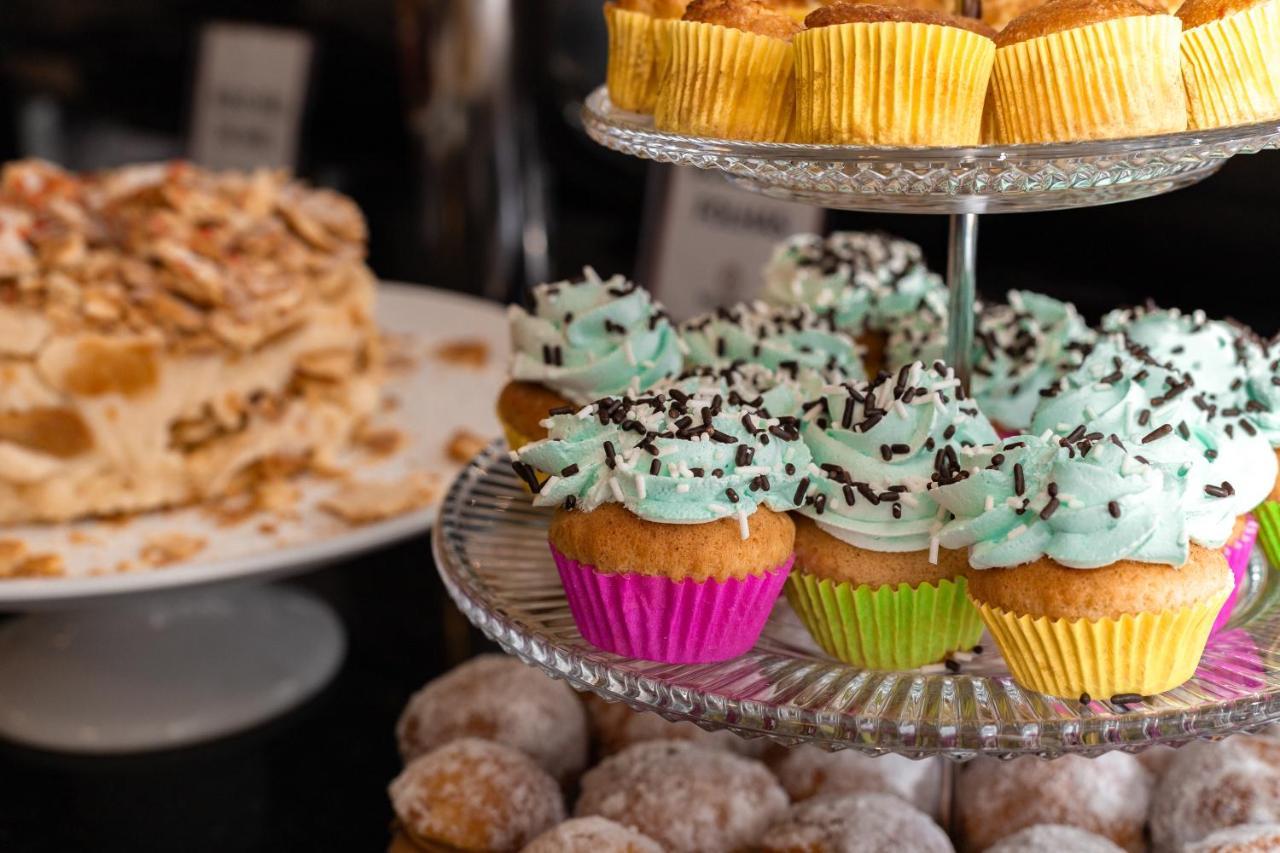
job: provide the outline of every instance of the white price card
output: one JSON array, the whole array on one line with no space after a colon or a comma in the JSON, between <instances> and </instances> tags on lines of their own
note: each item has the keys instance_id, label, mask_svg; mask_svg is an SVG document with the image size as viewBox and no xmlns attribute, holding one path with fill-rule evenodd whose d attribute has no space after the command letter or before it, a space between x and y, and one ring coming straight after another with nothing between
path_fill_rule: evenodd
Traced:
<instances>
[{"instance_id":1,"label":"white price card","mask_svg":"<svg viewBox=\"0 0 1280 853\"><path fill-rule=\"evenodd\" d=\"M683 167L654 165L651 172L638 280L655 292L674 318L681 320L726 304L754 297L762 286L762 269L776 243L796 232L820 232L825 214L822 208L777 200L735 188L718 172Z\"/></svg>"},{"instance_id":2,"label":"white price card","mask_svg":"<svg viewBox=\"0 0 1280 853\"><path fill-rule=\"evenodd\" d=\"M310 36L303 31L247 24L217 22L206 25L202 31L193 106L190 151L193 161L214 168L295 167L314 44Z\"/></svg>"}]
</instances>

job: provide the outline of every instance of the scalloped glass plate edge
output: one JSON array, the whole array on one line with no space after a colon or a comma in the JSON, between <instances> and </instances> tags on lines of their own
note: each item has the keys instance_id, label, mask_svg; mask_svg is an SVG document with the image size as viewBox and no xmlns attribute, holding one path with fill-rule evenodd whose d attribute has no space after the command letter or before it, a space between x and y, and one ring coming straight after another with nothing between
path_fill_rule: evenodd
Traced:
<instances>
[{"instance_id":1,"label":"scalloped glass plate edge","mask_svg":"<svg viewBox=\"0 0 1280 853\"><path fill-rule=\"evenodd\" d=\"M885 673L858 670L799 647L789 608L781 603L755 650L722 664L675 666L619 658L589 646L577 635L545 545L546 511L533 509L514 474L506 470L506 446L499 440L476 457L453 482L442 504L432 546L440 577L462 613L503 650L582 690L675 720L689 720L708 730L728 729L748 738L763 737L785 745L809 743L832 750L849 748L872 754L892 752L916 758L938 755L962 761L980 755L1003 757L1031 754L1049 758L1067 754L1095 755L1118 749L1134 752L1156 745L1179 745L1197 739L1214 739L1280 722L1280 584L1257 551L1246 590L1231 626L1212 641L1194 680L1144 705L1125 709L1097 700L1087 707L1022 690L1005 675Z\"/></svg>"}]
</instances>

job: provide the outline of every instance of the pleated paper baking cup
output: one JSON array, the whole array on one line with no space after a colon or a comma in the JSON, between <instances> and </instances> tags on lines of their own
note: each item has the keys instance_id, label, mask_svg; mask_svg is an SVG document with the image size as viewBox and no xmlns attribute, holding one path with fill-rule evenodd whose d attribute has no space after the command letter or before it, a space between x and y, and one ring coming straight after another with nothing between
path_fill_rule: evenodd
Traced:
<instances>
[{"instance_id":1,"label":"pleated paper baking cup","mask_svg":"<svg viewBox=\"0 0 1280 853\"><path fill-rule=\"evenodd\" d=\"M1022 686L1044 694L1073 699L1085 693L1100 699L1120 694L1155 695L1181 685L1194 674L1208 640L1210 629L1229 592L1224 590L1207 601L1178 610L1125 615L1117 619L1073 620L1017 615L975 601L982 618L997 643L1014 679Z\"/></svg>"},{"instance_id":2,"label":"pleated paper baking cup","mask_svg":"<svg viewBox=\"0 0 1280 853\"><path fill-rule=\"evenodd\" d=\"M995 54L994 41L958 27L906 22L859 22L817 28L800 33L795 37L796 93L796 137L799 141L820 144L901 145L977 145L981 139L983 107Z\"/></svg>"},{"instance_id":3,"label":"pleated paper baking cup","mask_svg":"<svg viewBox=\"0 0 1280 853\"><path fill-rule=\"evenodd\" d=\"M1147 135L1185 130L1187 121L1179 54L1180 22L1170 15L1148 15L1110 20L1035 38L996 49L992 84L995 132L999 143L1019 143L1097 139Z\"/></svg>"},{"instance_id":4,"label":"pleated paper baking cup","mask_svg":"<svg viewBox=\"0 0 1280 853\"><path fill-rule=\"evenodd\" d=\"M979 641L982 631L981 618L967 597L964 578L910 586L906 584L873 586L831 581L798 571L791 575L786 587L787 599L819 646L831 656L857 666L874 669L909 669L940 661L951 651L970 648Z\"/></svg>"},{"instance_id":5,"label":"pleated paper baking cup","mask_svg":"<svg viewBox=\"0 0 1280 853\"><path fill-rule=\"evenodd\" d=\"M1211 634L1217 634L1229 619L1237 599L1246 574L1250 558L1254 550L1258 536L1259 526L1257 520L1252 516L1248 516L1239 536L1234 537L1222 550L1233 575L1233 587L1212 626Z\"/></svg>"},{"instance_id":6,"label":"pleated paper baking cup","mask_svg":"<svg viewBox=\"0 0 1280 853\"><path fill-rule=\"evenodd\" d=\"M1280 117L1280 0L1269 1L1184 31L1181 42L1182 69L1188 108L1189 127L1195 129L1247 124Z\"/></svg>"},{"instance_id":7,"label":"pleated paper baking cup","mask_svg":"<svg viewBox=\"0 0 1280 853\"><path fill-rule=\"evenodd\" d=\"M659 49L656 37L655 19L647 14L620 9L614 3L605 3L604 12L608 34L608 60L606 72L606 83L610 99L617 108L634 112L649 113L653 111L659 85Z\"/></svg>"},{"instance_id":8,"label":"pleated paper baking cup","mask_svg":"<svg viewBox=\"0 0 1280 853\"><path fill-rule=\"evenodd\" d=\"M668 663L705 663L729 660L753 648L783 587L795 559L792 555L782 566L762 574L724 581L673 580L662 576L606 573L567 557L552 545L551 549L573 618L584 639L602 650L623 656Z\"/></svg>"},{"instance_id":9,"label":"pleated paper baking cup","mask_svg":"<svg viewBox=\"0 0 1280 853\"><path fill-rule=\"evenodd\" d=\"M794 108L793 52L791 44L779 39L703 22L677 21L670 27L670 64L659 88L654 121L659 130L701 136L740 140L785 141L789 136Z\"/></svg>"},{"instance_id":10,"label":"pleated paper baking cup","mask_svg":"<svg viewBox=\"0 0 1280 853\"><path fill-rule=\"evenodd\" d=\"M1253 513L1259 524L1259 540L1264 552L1272 566L1280 567L1280 504L1273 500L1269 500L1254 509Z\"/></svg>"}]
</instances>

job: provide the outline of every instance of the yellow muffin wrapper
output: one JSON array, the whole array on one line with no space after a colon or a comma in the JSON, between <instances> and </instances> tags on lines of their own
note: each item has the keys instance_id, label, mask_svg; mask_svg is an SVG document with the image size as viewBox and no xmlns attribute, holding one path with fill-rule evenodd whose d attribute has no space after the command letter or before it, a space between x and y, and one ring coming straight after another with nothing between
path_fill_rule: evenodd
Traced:
<instances>
[{"instance_id":1,"label":"yellow muffin wrapper","mask_svg":"<svg viewBox=\"0 0 1280 853\"><path fill-rule=\"evenodd\" d=\"M1121 694L1155 695L1181 685L1194 674L1209 637L1211 627L1230 590L1224 590L1208 601L1176 610L1125 615L1115 619L1073 620L1018 615L975 601L978 611L999 647L1015 680L1022 686L1044 694L1073 699L1084 693L1099 699Z\"/></svg>"},{"instance_id":2,"label":"yellow muffin wrapper","mask_svg":"<svg viewBox=\"0 0 1280 853\"><path fill-rule=\"evenodd\" d=\"M796 139L803 142L826 144L898 145L976 145L980 142L983 108L995 54L994 41L958 27L906 22L858 22L808 30L796 35Z\"/></svg>"},{"instance_id":3,"label":"yellow muffin wrapper","mask_svg":"<svg viewBox=\"0 0 1280 853\"><path fill-rule=\"evenodd\" d=\"M608 34L608 60L606 72L606 83L611 102L620 109L644 113L652 113L658 92L660 61L658 42L656 36L656 19L644 13L618 9L614 3L604 3L604 13Z\"/></svg>"},{"instance_id":4,"label":"yellow muffin wrapper","mask_svg":"<svg viewBox=\"0 0 1280 853\"><path fill-rule=\"evenodd\" d=\"M1280 117L1280 0L1269 1L1185 31L1181 43L1182 73L1187 98L1189 126L1194 129L1246 124Z\"/></svg>"},{"instance_id":5,"label":"yellow muffin wrapper","mask_svg":"<svg viewBox=\"0 0 1280 853\"><path fill-rule=\"evenodd\" d=\"M670 57L667 71L661 82L655 110L655 126L663 131L736 140L785 141L789 136L794 108L793 52L791 44L781 40L708 23L677 21L670 26Z\"/></svg>"},{"instance_id":6,"label":"yellow muffin wrapper","mask_svg":"<svg viewBox=\"0 0 1280 853\"><path fill-rule=\"evenodd\" d=\"M978 613L967 598L965 578L916 585L859 585L823 579L796 569L789 578L785 590L789 602L823 651L849 664L874 669L909 669L941 661L949 651L972 648L981 638L982 626Z\"/></svg>"},{"instance_id":7,"label":"yellow muffin wrapper","mask_svg":"<svg viewBox=\"0 0 1280 853\"><path fill-rule=\"evenodd\" d=\"M997 49L992 78L995 142L1018 143L1098 139L1155 134L1185 130L1187 121L1179 52L1180 22L1170 15L1150 15L1115 19L1047 35Z\"/></svg>"}]
</instances>

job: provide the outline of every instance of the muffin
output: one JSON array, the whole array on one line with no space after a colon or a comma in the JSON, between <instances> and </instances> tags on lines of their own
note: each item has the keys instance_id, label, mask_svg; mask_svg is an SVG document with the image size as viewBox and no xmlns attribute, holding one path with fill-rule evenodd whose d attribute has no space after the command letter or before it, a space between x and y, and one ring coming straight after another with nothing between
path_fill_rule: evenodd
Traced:
<instances>
[{"instance_id":1,"label":"muffin","mask_svg":"<svg viewBox=\"0 0 1280 853\"><path fill-rule=\"evenodd\" d=\"M896 328L915 324L917 315L924 313L946 319L947 289L940 276L928 270L919 245L878 233L856 232L834 232L825 238L815 234L796 234L777 244L764 270L765 286L762 299L777 306L806 305L821 314L833 311L836 328L855 336L864 353L865 375L875 375L885 364L885 345Z\"/></svg>"},{"instance_id":2,"label":"muffin","mask_svg":"<svg viewBox=\"0 0 1280 853\"><path fill-rule=\"evenodd\" d=\"M940 513L926 486L952 470L967 447L996 439L988 420L966 399L951 370L938 361L929 369L918 363L903 367L895 376L883 373L869 383L846 383L829 389L804 418L803 435L815 462L794 495L803 516L796 526L796 569L786 588L789 602L824 651L850 664L879 669L907 669L938 661L949 652L973 646L981 636L981 624L965 597L964 553L939 550L935 538Z\"/></svg>"},{"instance_id":3,"label":"muffin","mask_svg":"<svg viewBox=\"0 0 1280 853\"><path fill-rule=\"evenodd\" d=\"M794 416L770 417L751 405L726 403L722 387L712 384L687 392L670 384L638 398L603 398L577 414L553 416L550 439L525 446L517 455L516 469L535 489L534 469L550 475L534 499L536 505L558 507L550 523L549 540L575 621L587 641L616 654L674 663L719 661L740 655L753 646L792 565L795 529L786 511L795 508L797 485L807 474L810 459Z\"/></svg>"},{"instance_id":4,"label":"muffin","mask_svg":"<svg viewBox=\"0 0 1280 853\"><path fill-rule=\"evenodd\" d=\"M683 356L680 342L662 307L644 290L618 274L604 281L588 266L580 280L539 285L532 290L532 312L513 305L509 310L513 352L510 381L501 391L496 409L511 449L547 436L543 422L553 410L579 407L606 394L639 393L660 380L680 373Z\"/></svg>"},{"instance_id":5,"label":"muffin","mask_svg":"<svg viewBox=\"0 0 1280 853\"><path fill-rule=\"evenodd\" d=\"M977 449L966 460L966 467L934 485L931 496L955 517L938 534L942 547L969 548L968 590L1020 686L1063 698L1146 696L1180 686L1194 673L1214 622L1232 588L1232 574L1222 553L1189 542L1187 510L1188 475L1185 466L1151 462L1120 439L1086 427L1062 438L1022 435Z\"/></svg>"},{"instance_id":6,"label":"muffin","mask_svg":"<svg viewBox=\"0 0 1280 853\"><path fill-rule=\"evenodd\" d=\"M1010 761L982 758L965 765L956 783L957 828L967 850L986 850L1071 851L1062 832L1055 832L1055 846L1021 847L1012 846L1023 831L1044 824L1066 825L1102 837L1118 847L1132 851L1144 850L1144 827L1151 798L1152 778L1133 756L1117 751L1092 758L1071 755L1048 761L1030 755Z\"/></svg>"},{"instance_id":7,"label":"muffin","mask_svg":"<svg viewBox=\"0 0 1280 853\"><path fill-rule=\"evenodd\" d=\"M428 850L444 848L454 851L518 851L529 841L562 821L566 812L558 783L522 753L498 743L465 737L447 744L412 761L389 786L389 793L400 829L413 842Z\"/></svg>"},{"instance_id":8,"label":"muffin","mask_svg":"<svg viewBox=\"0 0 1280 853\"><path fill-rule=\"evenodd\" d=\"M464 737L476 737L498 741L524 752L562 783L569 782L583 770L587 762L588 738L585 714L576 693L568 686L506 655L488 654L473 658L424 686L410 698L397 723L396 733L401 758L406 762L447 742Z\"/></svg>"},{"instance_id":9,"label":"muffin","mask_svg":"<svg viewBox=\"0 0 1280 853\"><path fill-rule=\"evenodd\" d=\"M583 776L580 796L574 811L577 816L599 815L632 828L654 839L671 853L727 853L750 848L787 807L787 796L761 763L722 751L703 749L685 742L651 741L633 746L603 762Z\"/></svg>"},{"instance_id":10,"label":"muffin","mask_svg":"<svg viewBox=\"0 0 1280 853\"><path fill-rule=\"evenodd\" d=\"M1186 92L1189 128L1195 129L1255 123L1280 117L1280 0L1187 0L1176 13L1182 23L1181 55L1183 80Z\"/></svg>"},{"instance_id":11,"label":"muffin","mask_svg":"<svg viewBox=\"0 0 1280 853\"><path fill-rule=\"evenodd\" d=\"M666 49L664 28L683 15L688 0L608 0L603 7L608 35L608 61L606 73L606 83L611 102L620 109L644 113L652 112L656 101Z\"/></svg>"},{"instance_id":12,"label":"muffin","mask_svg":"<svg viewBox=\"0 0 1280 853\"><path fill-rule=\"evenodd\" d=\"M655 109L655 124L658 130L700 136L740 140L785 141L790 134L794 109L793 48L790 40L802 27L791 17L758 0L693 0L681 20L670 27L670 60L660 86Z\"/></svg>"},{"instance_id":13,"label":"muffin","mask_svg":"<svg viewBox=\"0 0 1280 853\"><path fill-rule=\"evenodd\" d=\"M954 853L954 848L942 828L923 813L896 797L884 794L856 794L808 801L794 806L763 835L759 848L764 853L876 853L880 851L901 850L917 853Z\"/></svg>"},{"instance_id":14,"label":"muffin","mask_svg":"<svg viewBox=\"0 0 1280 853\"><path fill-rule=\"evenodd\" d=\"M923 146L966 146L980 143L982 113L995 53L994 31L980 21L939 12L885 5L841 2L814 11L805 19L806 29L795 37L796 116L795 137L800 142L824 144Z\"/></svg>"},{"instance_id":15,"label":"muffin","mask_svg":"<svg viewBox=\"0 0 1280 853\"><path fill-rule=\"evenodd\" d=\"M1280 822L1280 742L1261 736L1239 735L1217 743L1194 743L1181 748L1156 786L1152 800L1149 819L1153 844L1157 850L1189 850L1218 831L1243 824Z\"/></svg>"},{"instance_id":16,"label":"muffin","mask_svg":"<svg viewBox=\"0 0 1280 853\"><path fill-rule=\"evenodd\" d=\"M1132 137L1181 131L1187 128L1187 106L1182 84L1179 48L1181 24L1176 18L1136 0L1052 0L1015 18L997 35L992 87L994 142L1004 144Z\"/></svg>"}]
</instances>

